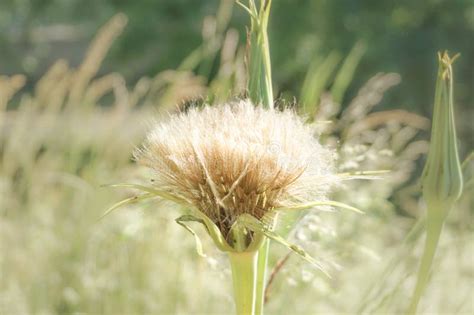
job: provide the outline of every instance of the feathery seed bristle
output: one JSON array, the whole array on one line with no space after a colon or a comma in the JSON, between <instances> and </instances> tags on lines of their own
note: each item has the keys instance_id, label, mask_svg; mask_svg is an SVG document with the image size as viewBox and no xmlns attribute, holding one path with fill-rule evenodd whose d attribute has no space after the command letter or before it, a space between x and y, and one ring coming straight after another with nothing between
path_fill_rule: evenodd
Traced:
<instances>
[{"instance_id":1,"label":"feathery seed bristle","mask_svg":"<svg viewBox=\"0 0 474 315\"><path fill-rule=\"evenodd\" d=\"M291 110L265 109L259 106L254 106L248 99L217 106L205 106L199 109L194 109L172 116L168 122L158 124L149 134L143 146L135 152L135 159L141 164L154 170L154 185L178 197L205 214L226 234L237 217L247 212L260 220L275 207L282 207L316 198L323 198L335 180L331 170L334 159L334 153L320 145L314 137L312 129L308 126Z\"/></svg>"}]
</instances>

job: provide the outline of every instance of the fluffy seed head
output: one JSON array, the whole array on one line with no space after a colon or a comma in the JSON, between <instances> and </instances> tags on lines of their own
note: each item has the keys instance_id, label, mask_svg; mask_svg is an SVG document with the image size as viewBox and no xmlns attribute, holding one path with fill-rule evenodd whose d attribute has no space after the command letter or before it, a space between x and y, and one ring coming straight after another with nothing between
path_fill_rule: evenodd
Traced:
<instances>
[{"instance_id":1,"label":"fluffy seed head","mask_svg":"<svg viewBox=\"0 0 474 315\"><path fill-rule=\"evenodd\" d=\"M334 158L334 153L320 145L315 139L311 128L303 124L302 120L291 110L278 111L255 106L248 101L240 101L217 106L205 106L199 109L194 108L173 116L166 122L157 124L149 134L143 146L134 153L137 162L154 170L154 182L159 190L163 190L206 214L226 236L236 217L247 212L260 220L271 214L273 209L292 205L310 200L323 199L336 178L331 171Z\"/></svg>"}]
</instances>

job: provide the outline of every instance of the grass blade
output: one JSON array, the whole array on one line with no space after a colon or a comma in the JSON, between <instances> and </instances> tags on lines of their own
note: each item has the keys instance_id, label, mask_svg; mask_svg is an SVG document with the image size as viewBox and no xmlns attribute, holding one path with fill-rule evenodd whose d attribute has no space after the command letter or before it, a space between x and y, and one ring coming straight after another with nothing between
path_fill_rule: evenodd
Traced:
<instances>
[{"instance_id":1,"label":"grass blade","mask_svg":"<svg viewBox=\"0 0 474 315\"><path fill-rule=\"evenodd\" d=\"M363 42L357 42L352 49L345 59L340 69L337 74L332 87L331 90L332 97L334 102L341 104L343 100L345 94L350 83L353 79L356 69L360 62L367 48Z\"/></svg>"}]
</instances>

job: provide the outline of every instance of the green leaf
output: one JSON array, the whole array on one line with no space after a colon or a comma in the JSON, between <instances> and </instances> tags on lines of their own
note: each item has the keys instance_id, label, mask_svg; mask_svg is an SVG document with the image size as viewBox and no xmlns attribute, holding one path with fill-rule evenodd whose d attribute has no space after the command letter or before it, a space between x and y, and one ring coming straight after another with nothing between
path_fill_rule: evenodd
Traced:
<instances>
[{"instance_id":1,"label":"green leaf","mask_svg":"<svg viewBox=\"0 0 474 315\"><path fill-rule=\"evenodd\" d=\"M118 208L123 206L135 203L148 199L156 197L155 195L150 193L146 193L146 194L130 197L120 201L115 204L106 210L102 216L101 215L100 220Z\"/></svg>"},{"instance_id":2,"label":"green leaf","mask_svg":"<svg viewBox=\"0 0 474 315\"><path fill-rule=\"evenodd\" d=\"M142 185L138 184L120 183L117 184L103 185L103 187L111 187L126 188L130 188L140 190L149 193L153 194L162 198L168 200L181 204L188 204L188 202L184 199L176 196L165 191L156 189L157 188Z\"/></svg>"},{"instance_id":3,"label":"green leaf","mask_svg":"<svg viewBox=\"0 0 474 315\"><path fill-rule=\"evenodd\" d=\"M344 203L333 201L314 201L316 202L311 202L292 206L286 207L275 208L274 210L276 211L287 210L304 210L319 206L332 206L341 208L353 211L357 213L363 214L364 212L352 206L348 205Z\"/></svg>"},{"instance_id":4,"label":"green leaf","mask_svg":"<svg viewBox=\"0 0 474 315\"><path fill-rule=\"evenodd\" d=\"M202 224L206 224L202 220L191 215L183 215L176 219L175 218L176 223L177 223L183 227L194 236L195 240L196 250L198 254L202 257L206 257L206 256L203 251L202 243L199 237L193 229L188 226L185 222L191 222L189 221L198 222Z\"/></svg>"},{"instance_id":5,"label":"green leaf","mask_svg":"<svg viewBox=\"0 0 474 315\"><path fill-rule=\"evenodd\" d=\"M319 263L302 248L296 244L292 244L288 242L282 237L278 234L270 230L260 221L254 217L248 214L244 214L239 217L241 224L243 224L249 229L257 233L261 233L291 250L310 263L323 273L328 277L331 278L329 274L320 263Z\"/></svg>"}]
</instances>

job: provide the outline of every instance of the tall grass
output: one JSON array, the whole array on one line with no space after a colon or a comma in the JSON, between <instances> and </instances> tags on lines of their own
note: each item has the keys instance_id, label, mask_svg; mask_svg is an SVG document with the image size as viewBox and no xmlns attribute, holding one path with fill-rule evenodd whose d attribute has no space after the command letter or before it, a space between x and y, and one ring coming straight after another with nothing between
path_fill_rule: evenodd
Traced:
<instances>
[{"instance_id":1,"label":"tall grass","mask_svg":"<svg viewBox=\"0 0 474 315\"><path fill-rule=\"evenodd\" d=\"M230 271L203 231L199 230L208 259L196 256L192 238L173 221L179 211L166 203L136 207L132 205L102 220L98 219L111 200L119 199L118 192L100 188L102 184L125 181L146 176L131 161L130 151L144 136L149 118L174 109L176 105L199 96L220 99L243 90L243 47L236 42L235 30L224 28L214 36L218 49L206 59L222 55L219 73L209 84L206 77L195 73L192 65L159 73L152 78L142 78L133 86L127 85L121 75L115 73L98 76L98 70L110 46L125 26L126 19L120 15L115 17L97 34L81 66L73 68L64 60L57 61L35 85L33 91L22 90L26 78L19 76L1 76L0 82L0 314L67 314L78 313L101 314L168 314L227 313L233 304L230 283ZM404 311L414 283L418 256L422 248L421 232L403 240L419 215L420 197L416 179L417 166L427 151L427 119L405 111L379 111L377 107L385 92L400 82L400 77L392 73L379 73L369 80L352 100L340 105L343 83L334 98L317 82L319 101L314 111L314 120L320 123L321 136L325 143L337 147L340 153L339 171L353 175L358 170L392 170L380 180L346 182L335 198L364 209L366 214L314 212L306 215L288 237L313 253L331 271L332 280L315 273L305 262L290 257L276 275L268 291L267 314L362 313L399 313ZM474 310L473 296L472 231L473 187L471 179L446 224L433 268L437 270L418 309L435 313L471 314ZM288 254L284 248L274 247L269 260L271 265ZM467 162L463 170L469 179L474 170L472 162ZM194 65L199 65L204 57L197 57ZM291 219L282 216L282 226ZM314 87L308 80L308 91ZM225 20L217 16L209 19Z\"/></svg>"}]
</instances>

